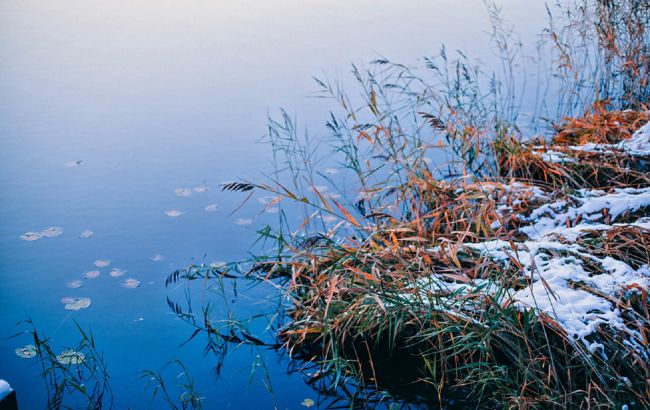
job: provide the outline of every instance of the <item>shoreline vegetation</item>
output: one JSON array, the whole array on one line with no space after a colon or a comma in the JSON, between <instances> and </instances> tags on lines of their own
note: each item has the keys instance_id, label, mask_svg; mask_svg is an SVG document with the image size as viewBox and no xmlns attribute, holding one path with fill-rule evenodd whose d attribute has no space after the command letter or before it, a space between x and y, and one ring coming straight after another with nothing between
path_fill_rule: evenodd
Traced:
<instances>
[{"instance_id":1,"label":"shoreline vegetation","mask_svg":"<svg viewBox=\"0 0 650 410\"><path fill-rule=\"evenodd\" d=\"M235 183L223 186L225 191L263 191L277 196L268 202L295 201L306 219L293 229L282 211L278 227L261 232L278 246L271 256L261 257L247 274L280 285L288 317L278 331L279 340L292 358L302 361L309 383L319 386L324 395L344 396L348 408L402 405L451 408L650 408L650 314L648 308L650 285L650 50L650 5L641 2L594 0L549 8L549 26L540 42L537 66L549 69L532 89L517 82L526 58L496 6L488 5L494 29L492 35L502 63L502 73L486 75L459 51L454 59L444 47L437 58L426 58L424 71L380 59L374 62L377 69L364 72L352 67L361 97L351 97L340 84L317 80L325 96L337 101L342 109L326 122L345 186L333 191L337 179L320 169L311 140L298 134L296 125L285 112L281 121L270 120L269 140L277 160L271 184ZM534 113L522 114L523 100L532 96L539 103ZM342 405L335 399L323 407Z\"/></svg>"},{"instance_id":2,"label":"shoreline vegetation","mask_svg":"<svg viewBox=\"0 0 650 410\"><path fill-rule=\"evenodd\" d=\"M650 3L636 0L579 0L548 6L549 23L536 47L537 57L529 57L496 6L487 4L499 69L486 73L463 53L441 49L437 57L425 58L421 67L410 67L379 58L365 71L353 66L352 75L358 88L352 96L341 83L317 80L322 96L338 103L327 122L329 153L321 159L320 149L283 110L281 119L269 119L268 142L273 150L274 170L267 183L235 182L223 184L222 189L255 197L278 216L278 225L260 228L258 245L265 249L244 262L192 265L169 274L165 286L184 291L185 303L166 299L173 313L192 328L186 343L200 336L206 339L205 354L216 355L215 376L219 376L229 351L247 345L252 351L251 381L258 370L277 409L272 380L262 351L270 348L291 356L291 371L299 372L319 396L302 401L304 407L339 408L650 409ZM51 408L62 408L69 395L92 408L111 407L114 398L108 382L108 370L91 334L78 326L83 342L61 357L30 321L26 322L35 343L16 350L21 357L39 357ZM148 388L172 408L201 408L203 399L184 365L176 360L170 368L181 368L186 378L172 387L160 372L143 371ZM239 281L270 286L274 293L272 312L261 312L243 321L233 307Z\"/></svg>"}]
</instances>

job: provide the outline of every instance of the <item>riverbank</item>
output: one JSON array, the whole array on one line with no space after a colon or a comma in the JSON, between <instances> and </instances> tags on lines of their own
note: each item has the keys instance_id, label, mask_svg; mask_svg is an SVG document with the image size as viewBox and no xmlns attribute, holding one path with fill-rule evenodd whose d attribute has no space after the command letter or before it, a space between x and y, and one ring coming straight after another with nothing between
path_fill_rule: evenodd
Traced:
<instances>
[{"instance_id":1,"label":"riverbank","mask_svg":"<svg viewBox=\"0 0 650 410\"><path fill-rule=\"evenodd\" d=\"M289 323L280 333L289 353L317 366L314 379L326 379L334 386L359 379L366 388L410 396L408 400L452 406L587 408L644 408L650 405L650 315L648 309L650 277L650 112L642 110L610 111L598 106L583 117L565 120L550 140L532 139L525 142L504 136L489 144L498 167L494 176L470 175L444 180L435 178L425 162L415 162L406 169L407 180L401 186L381 187L362 196L367 203L382 195L381 209L366 207L364 218L354 217L326 194L318 194L317 207L341 215L341 223L357 229L343 240L335 238L336 227L293 249L291 259L277 262L275 272L284 271L290 279L286 293L292 304ZM365 132L378 138L391 138L371 129Z\"/></svg>"}]
</instances>

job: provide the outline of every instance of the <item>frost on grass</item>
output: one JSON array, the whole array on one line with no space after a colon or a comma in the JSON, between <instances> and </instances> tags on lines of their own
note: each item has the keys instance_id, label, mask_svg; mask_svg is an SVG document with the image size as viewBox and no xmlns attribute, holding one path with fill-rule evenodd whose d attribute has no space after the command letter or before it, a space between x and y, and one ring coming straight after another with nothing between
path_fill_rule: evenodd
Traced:
<instances>
[{"instance_id":1,"label":"frost on grass","mask_svg":"<svg viewBox=\"0 0 650 410\"><path fill-rule=\"evenodd\" d=\"M645 389L650 359L648 306L650 290L650 125L594 131L593 123L578 120L562 129L549 141L506 139L493 143L495 169L480 176L437 179L428 167L409 169L404 182L384 187L381 182L361 190L356 208L340 213L321 198L314 205L330 212L319 215L326 228L295 239L290 257L278 261L278 265L292 265L284 274L291 279L287 292L292 299L291 321L280 333L290 351L314 355L326 365L359 359L357 348L377 349L379 355L390 353L394 358L422 356L426 384L448 383L497 390L510 376L500 377L502 369L533 379L538 387L526 388L528 396L574 394L597 385L606 392L624 392L626 399ZM527 381L516 378L505 391L508 401ZM352 224L358 228L353 232L341 229ZM359 365L359 374L367 368Z\"/></svg>"}]
</instances>

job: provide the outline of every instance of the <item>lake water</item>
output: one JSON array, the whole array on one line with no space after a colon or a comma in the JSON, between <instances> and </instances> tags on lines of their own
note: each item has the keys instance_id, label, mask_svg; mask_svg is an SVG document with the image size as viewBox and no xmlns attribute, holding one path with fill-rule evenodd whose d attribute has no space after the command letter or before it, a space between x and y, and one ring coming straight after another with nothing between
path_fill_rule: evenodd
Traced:
<instances>
[{"instance_id":1,"label":"lake water","mask_svg":"<svg viewBox=\"0 0 650 410\"><path fill-rule=\"evenodd\" d=\"M77 339L74 322L91 329L109 367L116 408L160 408L139 378L141 369L157 370L174 357L183 360L205 399L205 408L301 408L302 399L318 397L299 374L287 374L287 355L261 351L269 370L274 394L269 394L258 371L251 380L251 364L258 353L243 347L230 356L218 380L211 373L216 359L203 353L200 339L178 348L192 331L171 313L165 301L167 296L182 297L182 289L166 288L163 281L170 272L193 262L244 259L255 237L255 228L275 220L273 215L261 214L259 204L254 200L232 215L242 196L219 192L220 182L239 178L259 180L271 169L271 148L258 142L265 132L266 116L284 106L317 138L326 134L323 125L332 101L309 98L315 88L312 75L346 79L351 61L362 65L381 56L414 65L421 56L434 54L442 43L487 62L494 57L489 47L489 22L483 1L291 0L150 0L54 0L4 0L0 2L0 358L0 377L8 380L17 391L21 409L43 408L45 400L36 362L16 357L14 349L30 342L27 337L8 338L21 329L14 324L29 317L58 345L74 344ZM544 2L502 1L505 17L515 23L524 41L533 42L545 23ZM266 288L240 288L237 308L251 313L264 306ZM60 301L65 296L92 298L92 305L84 311L68 311ZM24 242L21 234L61 226L63 235ZM72 289L65 285L93 268L100 270L100 278L84 280L82 288ZM186 197L175 195L175 188L209 187ZM140 287L126 290L119 281L131 277L140 281ZM114 278L108 274L114 266L128 271L124 277ZM95 268L95 260L110 259L110 267ZM237 218L252 218L251 225L236 225ZM165 215L171 209L183 212L178 218ZM87 239L78 236L87 229L95 233ZM205 212L205 206L218 205L217 212ZM149 259L156 253L165 257L159 261ZM75 159L84 161L80 166L69 166Z\"/></svg>"}]
</instances>

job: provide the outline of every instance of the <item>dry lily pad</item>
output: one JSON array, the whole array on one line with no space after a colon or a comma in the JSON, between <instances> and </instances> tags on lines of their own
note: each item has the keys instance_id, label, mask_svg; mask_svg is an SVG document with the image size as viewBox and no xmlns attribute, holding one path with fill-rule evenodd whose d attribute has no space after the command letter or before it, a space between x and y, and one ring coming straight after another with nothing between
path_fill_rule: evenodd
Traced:
<instances>
[{"instance_id":1,"label":"dry lily pad","mask_svg":"<svg viewBox=\"0 0 650 410\"><path fill-rule=\"evenodd\" d=\"M29 344L22 347L15 349L15 352L17 356L22 358L29 359L34 358L37 354L37 350L35 346L31 344Z\"/></svg>"},{"instance_id":2,"label":"dry lily pad","mask_svg":"<svg viewBox=\"0 0 650 410\"><path fill-rule=\"evenodd\" d=\"M26 241L34 241L42 238L44 236L39 232L33 232L29 231L31 232L27 232L19 237L21 238L19 239Z\"/></svg>"},{"instance_id":3,"label":"dry lily pad","mask_svg":"<svg viewBox=\"0 0 650 410\"><path fill-rule=\"evenodd\" d=\"M78 365L84 362L86 356L81 352L76 351L71 349L68 349L57 355L58 362L64 365Z\"/></svg>"},{"instance_id":4,"label":"dry lily pad","mask_svg":"<svg viewBox=\"0 0 650 410\"><path fill-rule=\"evenodd\" d=\"M92 237L94 234L95 233L91 230L83 230L79 235L80 238L84 239Z\"/></svg>"},{"instance_id":5,"label":"dry lily pad","mask_svg":"<svg viewBox=\"0 0 650 410\"><path fill-rule=\"evenodd\" d=\"M88 308L91 304L91 298L63 298L61 303L65 303L64 309L74 311L82 310Z\"/></svg>"},{"instance_id":6,"label":"dry lily pad","mask_svg":"<svg viewBox=\"0 0 650 410\"><path fill-rule=\"evenodd\" d=\"M72 168L80 166L85 162L82 160L71 160L73 161L69 161L64 164L66 168Z\"/></svg>"},{"instance_id":7,"label":"dry lily pad","mask_svg":"<svg viewBox=\"0 0 650 410\"><path fill-rule=\"evenodd\" d=\"M203 186L196 186L198 187L194 187L193 190L198 193L204 193L210 190L208 189L210 188Z\"/></svg>"},{"instance_id":8,"label":"dry lily pad","mask_svg":"<svg viewBox=\"0 0 650 410\"><path fill-rule=\"evenodd\" d=\"M192 194L192 190L187 188L179 188L174 190L174 194L180 197L187 197L191 195Z\"/></svg>"},{"instance_id":9,"label":"dry lily pad","mask_svg":"<svg viewBox=\"0 0 650 410\"><path fill-rule=\"evenodd\" d=\"M103 260L99 259L101 260L96 260L94 263L95 266L100 268L109 266L111 262L110 260Z\"/></svg>"},{"instance_id":10,"label":"dry lily pad","mask_svg":"<svg viewBox=\"0 0 650 410\"><path fill-rule=\"evenodd\" d=\"M159 254L156 254L149 258L154 262L159 262L163 260L164 260L164 256L163 256Z\"/></svg>"},{"instance_id":11,"label":"dry lily pad","mask_svg":"<svg viewBox=\"0 0 650 410\"><path fill-rule=\"evenodd\" d=\"M78 280L73 280L66 283L66 286L69 288L75 289L79 288L83 286L83 282L82 281L77 279Z\"/></svg>"},{"instance_id":12,"label":"dry lily pad","mask_svg":"<svg viewBox=\"0 0 650 410\"><path fill-rule=\"evenodd\" d=\"M83 276L87 279L94 279L100 276L100 271L98 270L93 270L89 271L86 271Z\"/></svg>"},{"instance_id":13,"label":"dry lily pad","mask_svg":"<svg viewBox=\"0 0 650 410\"><path fill-rule=\"evenodd\" d=\"M110 273L110 276L113 277L120 277L124 275L127 271L125 269L117 268L113 268Z\"/></svg>"},{"instance_id":14,"label":"dry lily pad","mask_svg":"<svg viewBox=\"0 0 650 410\"><path fill-rule=\"evenodd\" d=\"M182 215L184 213L178 210L167 210L169 211L165 211L165 215L166 215L170 217L178 217Z\"/></svg>"},{"instance_id":15,"label":"dry lily pad","mask_svg":"<svg viewBox=\"0 0 650 410\"><path fill-rule=\"evenodd\" d=\"M245 225L249 225L254 221L250 218L239 218L234 221L234 223L237 225L243 226Z\"/></svg>"},{"instance_id":16,"label":"dry lily pad","mask_svg":"<svg viewBox=\"0 0 650 410\"><path fill-rule=\"evenodd\" d=\"M308 408L314 406L315 404L314 400L313 400L309 398L305 398L301 403L301 405Z\"/></svg>"},{"instance_id":17,"label":"dry lily pad","mask_svg":"<svg viewBox=\"0 0 650 410\"><path fill-rule=\"evenodd\" d=\"M128 289L132 289L136 288L140 286L140 281L131 277L120 282L121 286Z\"/></svg>"},{"instance_id":18,"label":"dry lily pad","mask_svg":"<svg viewBox=\"0 0 650 410\"><path fill-rule=\"evenodd\" d=\"M207 206L203 209L207 212L216 212L219 208L220 207L216 204L211 204Z\"/></svg>"},{"instance_id":19,"label":"dry lily pad","mask_svg":"<svg viewBox=\"0 0 650 410\"><path fill-rule=\"evenodd\" d=\"M63 229L60 227L50 227L40 232L40 233L43 237L52 238L57 237L63 234Z\"/></svg>"}]
</instances>

